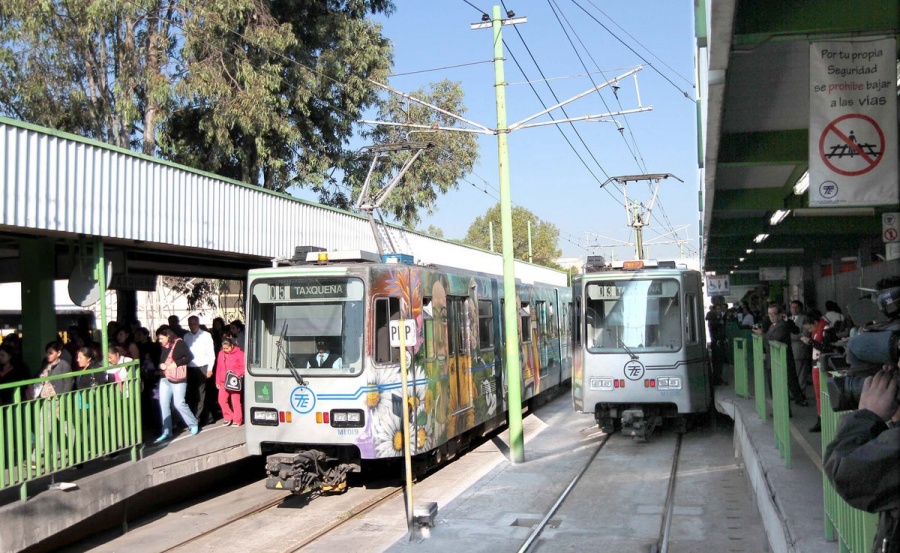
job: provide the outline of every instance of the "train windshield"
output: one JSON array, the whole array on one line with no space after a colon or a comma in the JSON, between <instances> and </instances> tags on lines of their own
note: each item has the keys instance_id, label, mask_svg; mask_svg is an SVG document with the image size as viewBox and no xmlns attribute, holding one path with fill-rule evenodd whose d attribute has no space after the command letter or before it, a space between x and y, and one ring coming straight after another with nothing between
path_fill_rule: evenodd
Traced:
<instances>
[{"instance_id":1,"label":"train windshield","mask_svg":"<svg viewBox=\"0 0 900 553\"><path fill-rule=\"evenodd\" d=\"M273 375L290 376L293 371L305 376L358 375L362 369L362 358L364 287L361 279L346 277L304 277L256 281L252 284L250 313L247 328L247 361L249 370L256 375Z\"/></svg>"},{"instance_id":2,"label":"train windshield","mask_svg":"<svg viewBox=\"0 0 900 553\"><path fill-rule=\"evenodd\" d=\"M590 353L646 353L677 351L682 347L682 322L679 282L675 279L633 279L629 280L607 280L587 282L585 286L585 298L586 346Z\"/></svg>"}]
</instances>

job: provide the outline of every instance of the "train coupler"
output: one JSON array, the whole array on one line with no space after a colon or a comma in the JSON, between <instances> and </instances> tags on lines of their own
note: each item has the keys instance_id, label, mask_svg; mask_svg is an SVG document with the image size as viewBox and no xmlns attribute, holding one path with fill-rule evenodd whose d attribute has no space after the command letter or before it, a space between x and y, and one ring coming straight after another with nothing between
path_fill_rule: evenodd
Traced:
<instances>
[{"instance_id":1,"label":"train coupler","mask_svg":"<svg viewBox=\"0 0 900 553\"><path fill-rule=\"evenodd\" d=\"M276 490L287 490L297 494L310 493L316 491L334 493L345 491L347 486L346 476L348 472L359 471L359 466L351 463L336 464L334 459L330 459L322 452L314 449L295 453L280 453L267 456L266 467L268 476L266 480L266 488Z\"/></svg>"},{"instance_id":2,"label":"train coupler","mask_svg":"<svg viewBox=\"0 0 900 553\"><path fill-rule=\"evenodd\" d=\"M643 409L629 409L623 411L621 421L622 426L621 433L627 436L631 436L639 440L644 440L653 432L659 421L659 417L655 415L645 413Z\"/></svg>"}]
</instances>

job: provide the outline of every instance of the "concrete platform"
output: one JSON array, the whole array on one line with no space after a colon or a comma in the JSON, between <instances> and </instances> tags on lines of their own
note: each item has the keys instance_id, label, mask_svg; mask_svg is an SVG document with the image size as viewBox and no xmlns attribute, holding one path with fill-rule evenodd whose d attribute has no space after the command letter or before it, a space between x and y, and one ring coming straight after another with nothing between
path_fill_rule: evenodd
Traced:
<instances>
[{"instance_id":1,"label":"concrete platform","mask_svg":"<svg viewBox=\"0 0 900 553\"><path fill-rule=\"evenodd\" d=\"M18 488L7 489L0 493L0 518L3 530L0 534L0 552L12 552L32 548L36 550L50 550L54 548L54 537L63 531L81 538L118 524L126 529L130 515L152 504L154 492L170 485L181 486L188 491L202 479L212 476L216 469L247 458L243 428L206 427L196 437L184 432L174 440L161 445L146 445L141 461L131 462L128 453L123 453L111 460L104 459L88 462L79 470L71 469L28 483L30 497L25 503L18 500ZM77 486L67 491L49 490L48 485L54 482L71 482Z\"/></svg>"},{"instance_id":2,"label":"concrete platform","mask_svg":"<svg viewBox=\"0 0 900 553\"><path fill-rule=\"evenodd\" d=\"M733 451L741 470L740 489L745 490L748 478L755 496L752 500L759 510L751 515L760 518L768 540L753 543L733 536L730 548L724 548L708 535L699 540L688 515L673 526L672 535L682 542L669 551L773 551L779 553L818 553L838 550L838 543L825 541L821 465L821 435L807 431L816 421L814 401L807 407L794 407L791 422L793 468L787 469L775 446L772 420L762 423L756 413L753 400L736 398L732 386L716 388L716 409L734 420ZM530 534L530 525L540 520L552 502L551 498L568 485L577 469L585 459L584 430L572 425L573 416L563 413L542 413L538 414L548 426L526 444L526 463L514 465L504 460L463 494L439 506L438 522L425 539L404 536L387 549L393 553L407 553L411 551L484 552L516 551ZM607 520L599 520L596 505L605 500L599 490L609 482L595 475L578 484L583 489L574 509L562 509L552 518L553 526L544 532L534 551L609 551L585 539L594 535L586 530L605 524L613 533L622 531ZM694 495L706 493L705 502L690 506L691 497L676 502L675 516L697 514L720 508L737 510L726 496L733 491L734 481L722 480L704 484L681 484L682 489L694 485ZM364 551L347 542L341 544L345 552ZM629 551L646 551L646 545L635 543ZM746 512L732 518L751 517ZM658 525L659 513L651 513ZM725 377L733 383L729 369ZM722 470L709 467L697 471ZM634 524L626 519L617 524ZM316 549L325 551L331 543ZM591 497L591 487L599 491ZM580 432L582 440L573 440Z\"/></svg>"},{"instance_id":3,"label":"concrete platform","mask_svg":"<svg viewBox=\"0 0 900 553\"><path fill-rule=\"evenodd\" d=\"M416 485L417 501L438 501L439 513L428 538L408 539L401 503L373 511L347 524L344 532L315 544L309 551L449 551L516 551L561 491L568 486L600 437L591 416L573 413L567 392L525 419L526 462L514 465L508 461L508 437L505 432L454 462L467 474L451 478L452 465ZM793 469L787 469L774 444L772 422L760 423L752 400L736 398L731 386L716 388L716 409L734 420L734 433L720 438L710 459L687 459L681 470L692 476L704 476L681 487L689 492L675 506L683 522L673 527L673 535L680 537L684 551L723 551L695 527L708 511L733 510L753 528L764 527L767 539L747 540L739 525L719 528L721 537L742 545L734 551L816 552L837 551L837 544L825 542L822 497L820 434L808 433L815 420L815 406L795 407L791 422ZM15 489L0 493L0 519L4 522L0 540L0 551L43 550L52 548L54 534L66 530L89 536L117 518L126 529L130 509L170 486L183 487L247 456L242 429L213 427L192 438L186 435L161 447L148 447L141 462L96 460L82 470L61 472L54 480L74 482L77 488L67 492L47 490L48 481L32 483L34 498L19 503ZM598 520L597 507L611 500L592 488L607 490L611 480L621 486L634 485L634 497L643 493L641 486L629 483L627 470L589 472L579 485L580 493L560 509L535 551L593 551L586 541L602 527L615 529L621 546L633 535L654 533L661 514L653 509L659 497L647 497L644 506L616 521ZM626 467L637 458L620 441L613 466ZM635 551L646 549L634 540ZM666 475L662 465L655 472ZM748 498L751 487L756 497ZM752 503L749 511L741 504Z\"/></svg>"}]
</instances>

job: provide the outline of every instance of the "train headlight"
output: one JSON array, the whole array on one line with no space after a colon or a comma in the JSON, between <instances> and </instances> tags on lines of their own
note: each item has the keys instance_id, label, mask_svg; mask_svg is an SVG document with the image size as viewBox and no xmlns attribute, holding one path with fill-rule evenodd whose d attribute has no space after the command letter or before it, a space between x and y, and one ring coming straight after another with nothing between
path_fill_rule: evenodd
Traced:
<instances>
[{"instance_id":1,"label":"train headlight","mask_svg":"<svg viewBox=\"0 0 900 553\"><path fill-rule=\"evenodd\" d=\"M252 407L250 411L250 423L256 425L275 426L279 426L279 415L277 409Z\"/></svg>"},{"instance_id":2,"label":"train headlight","mask_svg":"<svg viewBox=\"0 0 900 553\"><path fill-rule=\"evenodd\" d=\"M341 409L339 410L332 410L330 416L332 426L340 428L353 427L361 427L365 426L364 414L362 410L351 409Z\"/></svg>"},{"instance_id":3,"label":"train headlight","mask_svg":"<svg viewBox=\"0 0 900 553\"><path fill-rule=\"evenodd\" d=\"M662 390L678 390L682 389L682 377L673 376L671 377L661 377L657 378L657 389Z\"/></svg>"}]
</instances>

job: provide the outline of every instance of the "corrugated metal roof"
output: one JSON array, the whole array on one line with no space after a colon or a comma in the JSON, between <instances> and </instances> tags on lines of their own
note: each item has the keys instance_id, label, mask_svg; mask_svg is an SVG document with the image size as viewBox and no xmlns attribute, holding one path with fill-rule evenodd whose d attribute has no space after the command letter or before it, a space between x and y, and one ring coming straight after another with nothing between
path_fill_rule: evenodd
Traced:
<instances>
[{"instance_id":1,"label":"corrugated metal roof","mask_svg":"<svg viewBox=\"0 0 900 553\"><path fill-rule=\"evenodd\" d=\"M96 236L191 249L202 255L204 251L227 252L235 255L275 259L292 257L296 245L315 245L331 250L378 250L367 219L359 215L316 204L84 138L0 117L0 153L3 157L0 180L4 201L0 209L0 225L56 233ZM399 252L412 255L419 262L474 268L487 272L503 272L500 255L388 226L381 231L389 232ZM517 261L516 276L523 280L566 285L565 273Z\"/></svg>"}]
</instances>

